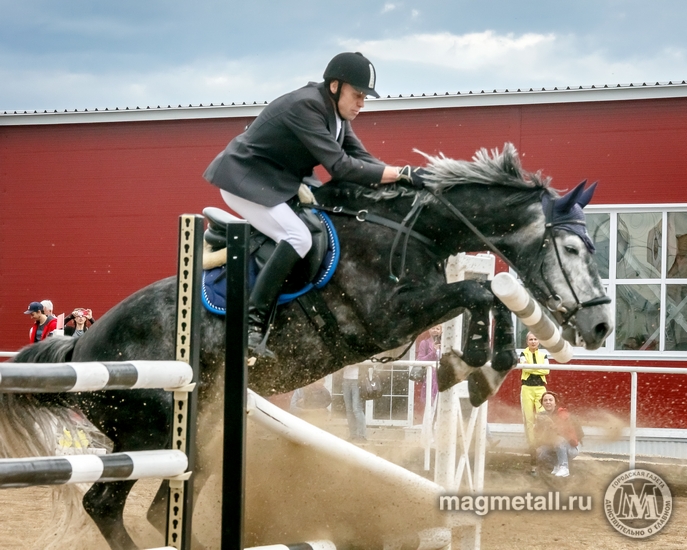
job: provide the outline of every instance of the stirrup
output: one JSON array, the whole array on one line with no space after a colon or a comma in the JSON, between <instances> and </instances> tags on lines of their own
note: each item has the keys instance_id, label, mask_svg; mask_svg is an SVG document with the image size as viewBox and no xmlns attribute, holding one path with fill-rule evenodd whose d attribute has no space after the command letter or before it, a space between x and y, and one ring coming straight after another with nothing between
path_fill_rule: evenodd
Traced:
<instances>
[{"instance_id":1,"label":"stirrup","mask_svg":"<svg viewBox=\"0 0 687 550\"><path fill-rule=\"evenodd\" d=\"M264 357L270 359L276 359L276 355L272 351L267 348L266 344L269 334L269 329L264 335L258 331L248 332L248 349L250 354L257 357ZM260 335L260 341L256 346L251 347L250 343L251 335Z\"/></svg>"}]
</instances>

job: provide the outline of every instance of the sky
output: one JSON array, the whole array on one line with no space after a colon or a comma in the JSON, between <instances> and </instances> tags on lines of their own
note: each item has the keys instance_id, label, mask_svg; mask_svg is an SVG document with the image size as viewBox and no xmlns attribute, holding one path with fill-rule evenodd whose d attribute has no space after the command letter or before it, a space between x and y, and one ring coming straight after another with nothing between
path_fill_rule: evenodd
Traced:
<instances>
[{"instance_id":1,"label":"sky","mask_svg":"<svg viewBox=\"0 0 687 550\"><path fill-rule=\"evenodd\" d=\"M687 0L391 0L252 0L241 2L234 0L0 0L0 111L53 111L198 104L263 103L311 81L320 81L328 60L341 51L360 51L372 61L378 71L377 91L384 97L506 89L650 83L687 80Z\"/></svg>"}]
</instances>

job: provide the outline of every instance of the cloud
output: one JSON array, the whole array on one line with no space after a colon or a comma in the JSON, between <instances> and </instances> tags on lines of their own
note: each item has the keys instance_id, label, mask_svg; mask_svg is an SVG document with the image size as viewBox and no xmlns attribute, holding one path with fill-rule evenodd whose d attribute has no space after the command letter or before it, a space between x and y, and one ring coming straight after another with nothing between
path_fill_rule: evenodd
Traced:
<instances>
[{"instance_id":1,"label":"cloud","mask_svg":"<svg viewBox=\"0 0 687 550\"><path fill-rule=\"evenodd\" d=\"M390 12L395 10L397 7L395 4L391 3L385 3L381 11L382 14Z\"/></svg>"},{"instance_id":2,"label":"cloud","mask_svg":"<svg viewBox=\"0 0 687 550\"><path fill-rule=\"evenodd\" d=\"M537 55L540 49L552 44L556 37L552 34L547 35L528 33L517 37L511 34L498 35L492 31L459 35L449 33L419 34L392 39L365 41L346 41L346 47L364 50L377 59L391 61L404 61L412 63L423 63L455 69L469 70L488 65L499 65L516 56L522 58Z\"/></svg>"},{"instance_id":3,"label":"cloud","mask_svg":"<svg viewBox=\"0 0 687 550\"><path fill-rule=\"evenodd\" d=\"M605 49L575 35L550 33L499 34L491 30L460 35L447 32L416 34L404 37L375 40L349 40L341 42L345 47L364 52L376 64L381 80L391 84L392 89L403 89L399 93L456 91L455 82L461 82L460 90L546 86L606 84L673 80L685 71L686 50L674 47L651 53L628 53L623 57L609 53Z\"/></svg>"},{"instance_id":4,"label":"cloud","mask_svg":"<svg viewBox=\"0 0 687 550\"><path fill-rule=\"evenodd\" d=\"M500 33L489 31L461 34L447 32L400 35L385 39L367 40L340 37L315 48L282 49L268 54L252 52L250 56L216 56L198 55L181 61L178 55L163 59L146 54L116 53L106 55L81 53L71 66L61 63L58 56L10 56L0 50L0 110L62 110L148 106L248 103L269 101L312 80L320 80L324 68L332 55L341 51L361 51L373 61L379 75L379 92L385 95L456 92L563 86L592 85L683 80L687 60L687 49L674 45L662 49L612 52L586 37L557 33Z\"/></svg>"}]
</instances>

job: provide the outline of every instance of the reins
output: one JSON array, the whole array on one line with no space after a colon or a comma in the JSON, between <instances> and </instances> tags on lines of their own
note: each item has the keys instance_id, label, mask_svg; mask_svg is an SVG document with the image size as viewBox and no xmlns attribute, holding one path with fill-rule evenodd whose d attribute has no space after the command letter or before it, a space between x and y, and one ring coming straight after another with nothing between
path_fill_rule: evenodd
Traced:
<instances>
[{"instance_id":1,"label":"reins","mask_svg":"<svg viewBox=\"0 0 687 550\"><path fill-rule=\"evenodd\" d=\"M391 248L389 262L390 278L395 282L399 282L405 268L408 242L411 237L425 245L434 256L440 257L441 251L434 241L413 230L414 225L423 209L425 202L421 200L421 196L419 192L410 210L400 223L370 212L366 209L356 210L341 206L332 207L319 204L312 207L318 209L337 214L343 214L354 218L360 222L369 222L384 226L394 230L396 234ZM402 236L404 236L401 254L401 262L398 276L394 274L393 263L394 256Z\"/></svg>"},{"instance_id":2,"label":"reins","mask_svg":"<svg viewBox=\"0 0 687 550\"><path fill-rule=\"evenodd\" d=\"M552 232L556 226L573 223L585 224L583 221L567 221L557 222L553 220L553 200L547 201L543 206L545 218L545 229L541 245L537 254L537 260L523 277L520 271L504 253L487 237L453 204L441 193L430 193L426 188L418 191L412 207L400 223L370 212L366 209L356 210L341 206L332 207L318 204L314 208L337 214L341 214L353 217L360 222L370 222L393 229L396 233L391 246L389 261L389 276L395 283L399 283L405 269L408 243L411 237L425 245L432 254L439 258L441 257L441 249L434 241L417 232L413 228L428 201L423 199L430 194L475 235L485 246L505 263L523 280L529 280L533 270L539 268L541 278L548 289L549 295L546 301L547 308L551 311L560 314L563 320L562 325L574 326L574 316L580 309L611 303L610 296L600 296L581 302L572 284L570 277L563 264L558 246ZM559 267L575 301L575 306L571 311L563 305L563 300L554 290L543 272L544 261L541 252L548 247L548 242L552 243ZM397 276L394 271L394 261L399 245L401 246L399 271ZM385 363L396 359L391 357L377 358L376 361ZM410 346L401 355L405 354Z\"/></svg>"}]
</instances>

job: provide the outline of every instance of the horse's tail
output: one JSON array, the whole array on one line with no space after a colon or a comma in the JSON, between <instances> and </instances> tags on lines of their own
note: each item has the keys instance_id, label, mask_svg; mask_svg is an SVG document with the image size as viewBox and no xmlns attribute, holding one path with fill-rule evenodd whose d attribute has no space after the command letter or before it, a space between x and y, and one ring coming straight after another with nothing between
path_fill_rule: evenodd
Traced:
<instances>
[{"instance_id":1,"label":"horse's tail","mask_svg":"<svg viewBox=\"0 0 687 550\"><path fill-rule=\"evenodd\" d=\"M57 454L68 454L84 452L86 447L79 448L69 442L78 440L81 428L69 406L68 394L46 393L42 394L0 394L0 457L10 458L19 457L53 456ZM53 486L53 515L40 538L34 543L36 547L52 550L73 546L71 539L65 544L65 538L75 537L74 533L81 533L89 523L81 503L85 486L76 484ZM73 353L79 339L68 337L55 336L23 348L10 361L14 363L62 363L71 361Z\"/></svg>"},{"instance_id":2,"label":"horse's tail","mask_svg":"<svg viewBox=\"0 0 687 550\"><path fill-rule=\"evenodd\" d=\"M0 457L7 458L56 455L59 428L75 429L74 421L67 406L64 394L21 394L5 393L0 395ZM24 348L9 362L18 363L57 363L70 361L78 339L67 337L52 337Z\"/></svg>"},{"instance_id":3,"label":"horse's tail","mask_svg":"<svg viewBox=\"0 0 687 550\"><path fill-rule=\"evenodd\" d=\"M27 346L21 349L16 356L9 360L12 362L23 363L53 363L68 362L71 360L78 338L62 336L55 336Z\"/></svg>"}]
</instances>

